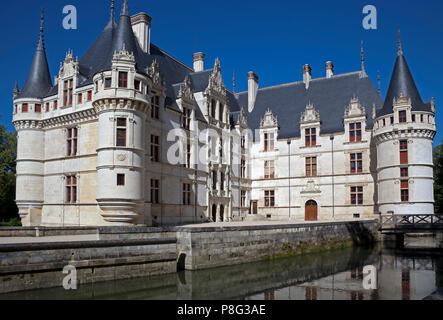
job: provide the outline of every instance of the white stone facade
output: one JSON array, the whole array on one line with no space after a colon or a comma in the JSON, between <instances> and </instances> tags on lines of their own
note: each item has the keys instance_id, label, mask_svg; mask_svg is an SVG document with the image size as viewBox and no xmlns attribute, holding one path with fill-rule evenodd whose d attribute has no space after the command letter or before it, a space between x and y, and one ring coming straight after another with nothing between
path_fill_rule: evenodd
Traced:
<instances>
[{"instance_id":1,"label":"white stone facade","mask_svg":"<svg viewBox=\"0 0 443 320\"><path fill-rule=\"evenodd\" d=\"M432 141L436 131L434 112L413 112L406 98L398 98L393 107L394 125L382 125L383 119L377 118L373 129L367 126L367 106L362 106L358 98L351 99L342 109L343 129L333 133L323 133L322 120L329 115L318 113L315 104L308 104L300 117L300 136L287 139L279 138L279 120L270 109L263 114L260 129L250 134L247 117L253 111L256 99L260 99L257 76L251 72L248 76L249 86L248 103L240 106L240 112L233 112L221 74L221 65L217 58L204 90L195 91L188 76L175 86L177 111L166 106L167 92L161 68L155 59L143 74L137 70L134 54L124 49L113 54L112 68L96 74L89 85L79 86L79 63L69 51L57 77L58 91L41 99L14 97L13 121L18 133L17 172L17 201L23 225L62 226L119 225L172 225L213 221L239 221L247 219L272 220L308 220L308 205L316 204L314 220L355 219L372 217L376 214L392 212L399 214L433 213L433 192ZM402 202L400 187L400 167L398 145L400 140L407 140L409 148L409 200ZM149 54L151 19L143 13L133 20L135 34L143 51ZM190 73L204 72L204 54L194 55L195 71L187 67ZM350 130L352 124L361 125L359 138L352 140ZM408 122L399 124L398 110L407 110ZM314 130L315 142L307 146L307 129ZM334 78L331 62L327 79ZM175 157L178 153L181 162L177 164ZM174 131L183 134L178 139Z\"/></svg>"}]
</instances>

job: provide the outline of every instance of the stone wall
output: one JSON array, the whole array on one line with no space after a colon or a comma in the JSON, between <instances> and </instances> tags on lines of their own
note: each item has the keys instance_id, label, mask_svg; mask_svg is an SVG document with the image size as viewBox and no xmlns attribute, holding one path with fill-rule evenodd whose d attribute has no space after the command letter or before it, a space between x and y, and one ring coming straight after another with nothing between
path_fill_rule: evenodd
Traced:
<instances>
[{"instance_id":1,"label":"stone wall","mask_svg":"<svg viewBox=\"0 0 443 320\"><path fill-rule=\"evenodd\" d=\"M78 285L103 281L149 276L176 272L176 242L175 238L128 240L110 240L55 243L33 243L4 245L0 246L0 293L51 287L62 286L63 280L66 275L62 273L64 266L71 265L77 268Z\"/></svg>"},{"instance_id":2,"label":"stone wall","mask_svg":"<svg viewBox=\"0 0 443 320\"><path fill-rule=\"evenodd\" d=\"M252 262L286 256L323 251L331 249L365 244L376 241L377 225L376 219L356 222L315 223L307 224L291 224L235 227L183 227L177 229L177 242L178 264L179 268L189 270L196 270Z\"/></svg>"}]
</instances>

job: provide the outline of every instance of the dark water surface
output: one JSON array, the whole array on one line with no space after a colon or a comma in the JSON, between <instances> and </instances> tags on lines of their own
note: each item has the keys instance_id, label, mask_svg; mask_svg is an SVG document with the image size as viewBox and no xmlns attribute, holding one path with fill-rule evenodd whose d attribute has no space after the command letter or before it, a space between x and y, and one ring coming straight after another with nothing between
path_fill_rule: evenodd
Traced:
<instances>
[{"instance_id":1,"label":"dark water surface","mask_svg":"<svg viewBox=\"0 0 443 320\"><path fill-rule=\"evenodd\" d=\"M145 278L98 283L80 286L77 291L65 291L62 287L29 291L0 295L0 299L97 299L104 300L108 299L191 300L312 300L420 300L426 298L439 288L443 288L443 249L425 249L412 245L409 249L398 251L378 247L370 249L355 248L289 258L207 270L181 273ZM367 290L363 289L363 267L373 265L377 270L377 290Z\"/></svg>"}]
</instances>

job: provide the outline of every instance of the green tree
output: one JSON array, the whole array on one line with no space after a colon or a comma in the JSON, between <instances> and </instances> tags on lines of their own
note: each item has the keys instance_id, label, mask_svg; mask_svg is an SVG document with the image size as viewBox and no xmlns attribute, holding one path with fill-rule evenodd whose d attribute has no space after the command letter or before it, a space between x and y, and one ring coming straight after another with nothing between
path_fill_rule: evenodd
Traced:
<instances>
[{"instance_id":1,"label":"green tree","mask_svg":"<svg viewBox=\"0 0 443 320\"><path fill-rule=\"evenodd\" d=\"M443 144L442 144L434 148L433 152L434 172L434 182L435 180L434 186L435 208L435 213L443 213Z\"/></svg>"},{"instance_id":2,"label":"green tree","mask_svg":"<svg viewBox=\"0 0 443 320\"><path fill-rule=\"evenodd\" d=\"M16 151L17 141L15 133L9 133L4 126L0 125L0 221L8 221L14 218L18 218L18 209L15 203L15 184L16 162Z\"/></svg>"}]
</instances>

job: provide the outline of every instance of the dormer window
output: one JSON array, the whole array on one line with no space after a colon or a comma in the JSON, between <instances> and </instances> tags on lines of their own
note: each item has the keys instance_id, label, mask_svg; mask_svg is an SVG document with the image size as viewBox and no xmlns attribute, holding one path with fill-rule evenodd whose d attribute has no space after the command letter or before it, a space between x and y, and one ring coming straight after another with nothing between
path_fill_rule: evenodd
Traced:
<instances>
[{"instance_id":1,"label":"dormer window","mask_svg":"<svg viewBox=\"0 0 443 320\"><path fill-rule=\"evenodd\" d=\"M407 122L406 111L399 111L399 122L401 123L405 123Z\"/></svg>"},{"instance_id":2,"label":"dormer window","mask_svg":"<svg viewBox=\"0 0 443 320\"><path fill-rule=\"evenodd\" d=\"M191 109L184 107L183 110L182 123L182 127L186 130L190 130L191 116Z\"/></svg>"},{"instance_id":3,"label":"dormer window","mask_svg":"<svg viewBox=\"0 0 443 320\"><path fill-rule=\"evenodd\" d=\"M119 84L119 88L127 88L128 86L128 73L126 72L119 72L119 78L118 82Z\"/></svg>"},{"instance_id":4,"label":"dormer window","mask_svg":"<svg viewBox=\"0 0 443 320\"><path fill-rule=\"evenodd\" d=\"M316 134L316 128L310 128L305 130L305 146L308 147L312 146L316 146L317 135Z\"/></svg>"},{"instance_id":5,"label":"dormer window","mask_svg":"<svg viewBox=\"0 0 443 320\"><path fill-rule=\"evenodd\" d=\"M264 136L264 151L274 151L274 134L272 133L265 133Z\"/></svg>"},{"instance_id":6,"label":"dormer window","mask_svg":"<svg viewBox=\"0 0 443 320\"><path fill-rule=\"evenodd\" d=\"M64 107L73 105L72 104L73 98L72 99L73 93L73 80L71 79L64 81L63 94L63 105Z\"/></svg>"},{"instance_id":7,"label":"dormer window","mask_svg":"<svg viewBox=\"0 0 443 320\"><path fill-rule=\"evenodd\" d=\"M359 121L359 123L352 123L349 125L350 137L350 142L360 142L362 139L362 132L361 127L362 129L362 125Z\"/></svg>"}]
</instances>

